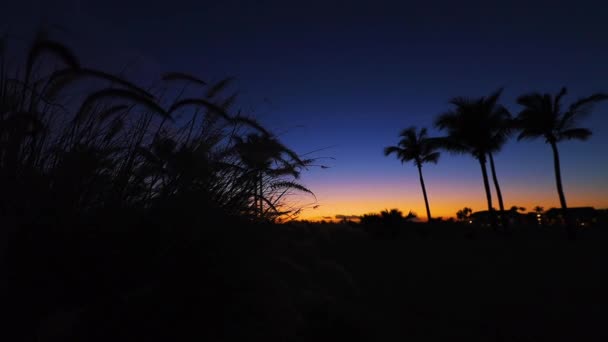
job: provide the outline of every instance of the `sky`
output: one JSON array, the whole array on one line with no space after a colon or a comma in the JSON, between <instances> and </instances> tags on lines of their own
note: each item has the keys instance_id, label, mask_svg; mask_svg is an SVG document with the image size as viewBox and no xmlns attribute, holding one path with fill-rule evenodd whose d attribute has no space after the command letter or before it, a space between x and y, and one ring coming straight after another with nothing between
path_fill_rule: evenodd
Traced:
<instances>
[{"instance_id":1,"label":"sky","mask_svg":"<svg viewBox=\"0 0 608 342\"><path fill-rule=\"evenodd\" d=\"M30 0L0 4L0 26L17 44L27 41L38 26L51 27L79 56L83 63L117 72L124 71L131 79L154 79L164 71L185 71L211 81L234 75L241 95L239 106L279 134L283 142L297 152L319 158L329 169L311 168L300 180L316 194L317 202L307 197L301 219L333 218L337 215L356 215L394 208L426 216L416 167L382 155L383 147L397 144L399 131L409 126L428 127L431 136L442 135L433 126L434 117L450 108L447 101L455 96L480 97L504 86L501 102L515 115L521 108L514 102L519 95L533 91L556 93L563 85L568 87L567 103L596 92L608 92L608 1L555 2L551 1L196 1L40 1ZM608 208L608 103L600 104L583 123L595 133L589 141L560 143L563 185L569 206ZM517 205L531 209L538 205L548 208L559 206L550 147L541 140L517 142L514 138L494 157L506 207ZM443 153L437 165L424 165L423 170L433 216L451 217L465 205L479 211L487 208L479 164L471 156Z\"/></svg>"}]
</instances>

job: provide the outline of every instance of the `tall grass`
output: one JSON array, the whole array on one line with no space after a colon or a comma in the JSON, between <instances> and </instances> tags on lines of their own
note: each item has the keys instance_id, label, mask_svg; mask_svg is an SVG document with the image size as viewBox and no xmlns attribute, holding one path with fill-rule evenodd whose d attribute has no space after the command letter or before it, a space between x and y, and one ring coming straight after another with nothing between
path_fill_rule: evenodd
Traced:
<instances>
[{"instance_id":1,"label":"tall grass","mask_svg":"<svg viewBox=\"0 0 608 342\"><path fill-rule=\"evenodd\" d=\"M287 200L295 192L313 194L296 180L300 172L312 164L313 160L303 160L278 141L276 137L253 119L233 109L239 94L227 92L232 79L228 78L212 84L182 72L172 72L163 74L153 92L115 75L85 67L67 47L42 35L34 40L22 65L9 64L5 47L0 50L0 216L10 225L49 223L66 223L87 215L115 210L148 210L177 204L198 215L217 213L274 221L298 215L300 207ZM272 146L250 137L260 137L277 143ZM247 161L259 157L262 168Z\"/></svg>"}]
</instances>

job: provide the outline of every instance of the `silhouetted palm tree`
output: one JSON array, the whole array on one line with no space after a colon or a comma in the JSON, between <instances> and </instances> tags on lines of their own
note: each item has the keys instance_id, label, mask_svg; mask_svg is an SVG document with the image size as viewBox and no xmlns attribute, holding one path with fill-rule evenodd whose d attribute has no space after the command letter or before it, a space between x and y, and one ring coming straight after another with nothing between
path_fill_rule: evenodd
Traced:
<instances>
[{"instance_id":1,"label":"silhouetted palm tree","mask_svg":"<svg viewBox=\"0 0 608 342\"><path fill-rule=\"evenodd\" d=\"M516 101L525 108L516 117L516 125L520 132L518 140L544 137L546 143L551 146L553 154L555 177L557 190L564 217L567 222L567 204L562 185L559 155L557 143L564 140L586 140L593 134L589 129L578 127L579 121L585 116L589 114L596 103L608 99L608 94L597 93L580 99L573 103L564 111L561 103L562 97L568 92L564 86L554 97L550 94L542 94L535 92L520 96ZM574 234L573 230L569 228L569 233Z\"/></svg>"},{"instance_id":2,"label":"silhouetted palm tree","mask_svg":"<svg viewBox=\"0 0 608 342\"><path fill-rule=\"evenodd\" d=\"M448 135L438 140L439 144L444 148L452 152L470 154L479 161L482 173L487 202L493 226L497 225L493 213L491 193L486 166L487 157L499 150L508 137L509 131L505 125L510 119L510 115L505 107L497 103L502 90L500 89L489 96L476 99L472 99L461 97L454 98L450 102L455 108L439 116L434 124L439 128L447 130ZM494 171L495 184L499 190L497 178ZM498 202L502 202L501 195ZM503 205L500 210L505 210Z\"/></svg>"},{"instance_id":3,"label":"silhouetted palm tree","mask_svg":"<svg viewBox=\"0 0 608 342\"><path fill-rule=\"evenodd\" d=\"M417 166L421 185L425 203L428 222L431 222L431 216L426 189L421 169L423 164L428 162L437 163L440 154L437 150L437 146L433 143L434 139L427 137L427 128L422 128L418 133L415 127L409 127L400 133L401 139L397 146L389 146L384 149L385 156L395 153L402 163L412 161Z\"/></svg>"}]
</instances>

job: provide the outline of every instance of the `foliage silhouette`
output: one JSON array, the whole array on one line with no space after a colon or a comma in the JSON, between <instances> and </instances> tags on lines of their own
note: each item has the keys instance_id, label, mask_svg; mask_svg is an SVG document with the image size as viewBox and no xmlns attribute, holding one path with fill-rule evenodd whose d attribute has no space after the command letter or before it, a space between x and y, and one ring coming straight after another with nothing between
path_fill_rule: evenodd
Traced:
<instances>
[{"instance_id":1,"label":"foliage silhouette","mask_svg":"<svg viewBox=\"0 0 608 342\"><path fill-rule=\"evenodd\" d=\"M589 115L596 104L602 101L608 100L608 94L598 93L582 98L572 103L567 109L563 110L562 99L567 94L567 90L564 86L555 96L547 93L543 94L536 92L521 95L517 100L518 104L524 107L517 116L515 124L519 131L518 140L542 138L550 145L553 153L554 167L556 186L568 233L572 239L575 235L575 228L568 224L568 209L562 183L560 161L557 143L566 140L586 140L593 134L589 129L579 127L580 120Z\"/></svg>"},{"instance_id":2,"label":"foliage silhouette","mask_svg":"<svg viewBox=\"0 0 608 342\"><path fill-rule=\"evenodd\" d=\"M232 115L228 112L236 99L236 93L225 97L221 96L232 79L226 79L209 86L204 97L187 95L183 87L173 100L165 96L168 106L152 94L131 82L105 72L84 67L70 50L60 43L39 36L31 47L25 66L25 76L20 81L18 68L12 71L6 68L3 52L0 79L0 162L1 185L5 192L2 202L2 213L17 220L24 219L23 211L30 211L32 220L48 215L51 208L44 209L44 203L53 203L63 214L58 216L63 220L79 213L116 208L150 208L180 196L196 196L204 205L237 215L248 215L253 204L258 202L259 214L275 219L297 216L300 208L285 201L294 190L313 195L310 190L294 181L302 170L313 163L315 159L301 160L296 153L270 138L270 133L254 120L239 113ZM247 130L261 133L290 156L292 164L266 171L262 180L258 171L258 182L265 181L254 199L248 191L251 171L246 155L233 153L240 145ZM174 72L162 76L168 87L185 83L204 88L208 83L193 76ZM76 99L72 95L72 89L85 86L96 88ZM61 62L55 71L45 55ZM191 115L189 120L174 120L185 115ZM278 157L273 150L269 158Z\"/></svg>"},{"instance_id":3,"label":"foliage silhouette","mask_svg":"<svg viewBox=\"0 0 608 342\"><path fill-rule=\"evenodd\" d=\"M462 208L464 209L459 210L456 214L457 219L460 221L464 222L468 222L470 219L472 212L473 212L471 208L467 207Z\"/></svg>"},{"instance_id":4,"label":"foliage silhouette","mask_svg":"<svg viewBox=\"0 0 608 342\"><path fill-rule=\"evenodd\" d=\"M464 320L477 315L480 307L491 312L478 319L499 339L520 333L515 325L532 321L537 336L562 337L551 312L558 307L568 326L606 335L601 322L597 326L597 300L606 302L600 292L591 302L587 284L603 285L601 252L593 238L606 233L590 229L592 244L562 247L557 243L544 244L542 259L526 249L529 242L542 239L526 224L520 233L523 253L496 241L497 235L474 225L453 224L432 218L421 170L423 162L437 162L436 142L453 151L471 153L481 162L486 192L489 188L484 158L489 158L495 185L499 189L492 158L508 135L507 114L487 109L495 94L468 107L467 101L454 100L469 114L473 107L492 114L483 125L479 142L448 125L447 139L426 138L426 130L406 129L398 146L385 148L386 155L395 153L402 162L413 161L418 168L429 224L416 223L416 213L393 209L361 216L361 224L273 224L297 217L302 207L291 201L293 194L315 195L299 181L301 173L317 165L315 158L304 159L254 119L233 109L239 93L228 91L233 78L211 83L179 71L162 75L162 92L146 90L128 80L84 66L67 47L39 35L22 67L7 66L4 47L0 41L0 264L3 309L12 317L4 340L81 340L85 341L180 340L219 340L314 341L326 339L383 340L398 329L418 337L444 337L468 329ZM422 227L420 236L437 236L434 241L400 233ZM509 297L505 301L485 301L498 292ZM554 298L585 294L564 304ZM385 240L367 239L366 230L373 236L406 238ZM470 207L458 212L457 216L470 219ZM582 134L570 131L555 142ZM375 329L376 336L367 339L366 329ZM471 334L481 334L476 320ZM546 287L552 296L538 296ZM605 99L596 97L580 107ZM529 275L527 283L516 276Z\"/></svg>"},{"instance_id":5,"label":"foliage silhouette","mask_svg":"<svg viewBox=\"0 0 608 342\"><path fill-rule=\"evenodd\" d=\"M387 208L379 213L373 213L365 214L360 217L360 223L369 234L374 237L385 238L396 238L400 233L400 231L405 225L410 223L417 218L416 213L410 211L404 217L403 212L394 208L389 210Z\"/></svg>"},{"instance_id":6,"label":"foliage silhouette","mask_svg":"<svg viewBox=\"0 0 608 342\"><path fill-rule=\"evenodd\" d=\"M525 213L526 209L525 207L520 207L513 205L515 206L513 206L508 210L511 212L515 212L515 213L520 211Z\"/></svg>"},{"instance_id":7,"label":"foliage silhouette","mask_svg":"<svg viewBox=\"0 0 608 342\"><path fill-rule=\"evenodd\" d=\"M451 110L442 114L435 120L435 124L439 129L447 131L447 136L437 140L439 145L450 152L471 154L480 163L488 207L491 217L492 225L496 228L496 220L492 204L491 192L487 175L486 162L490 154L500 149L508 137L510 130L504 124L509 121L510 115L506 108L498 103L502 90L500 89L487 97L473 99L462 97L455 97L449 103L455 107ZM503 202L501 196L499 202ZM496 179L495 185L499 184Z\"/></svg>"},{"instance_id":8,"label":"foliage silhouette","mask_svg":"<svg viewBox=\"0 0 608 342\"><path fill-rule=\"evenodd\" d=\"M330 268L306 248L279 248L281 239L293 239L286 232L270 233L274 226L256 222L294 219L301 212L301 204L293 199L302 194L314 198L312 191L296 181L303 170L318 166L316 158L302 158L254 119L232 109L237 99L236 92L226 94L232 78L211 84L185 73L170 72L162 77L159 93L148 91L127 80L83 65L66 46L41 36L34 41L24 65L8 65L7 49L0 49L0 211L2 269L8 280L2 287L3 308L15 317L15 325L2 333L15 334L6 340L132 340L135 335L150 340L187 339L192 335L213 340L241 340L252 333L283 340L298 334L312 340L330 331L341 334L349 328L322 317L300 318L319 310L345 320L348 302L353 298L329 289L329 278L347 283L352 280L340 265ZM309 252L310 266L293 261L291 270L324 268L324 274L295 280L264 276L277 273L276 256L288 257ZM323 302L312 303L299 293L333 300L331 309ZM239 305L254 307L259 314L240 316ZM286 292L282 287L283 281L298 291ZM227 322L243 328L231 330ZM200 331L201 321L208 330ZM270 313L274 320L262 318ZM240 293L235 287L248 289Z\"/></svg>"},{"instance_id":9,"label":"foliage silhouette","mask_svg":"<svg viewBox=\"0 0 608 342\"><path fill-rule=\"evenodd\" d=\"M275 180L286 175L297 179L301 171L310 161L301 160L297 154L282 144L276 137L264 134L255 134L250 134L244 139L238 136L234 137L235 142L234 150L242 162L246 172L245 176L250 184L250 193L254 204L253 211L258 218L266 218L270 212L272 218L283 214L277 207L277 198L272 198L266 192L280 190L285 192L291 189L295 189L312 194L306 187L293 181ZM280 193L278 200L282 197L284 193ZM267 208L263 207L266 203Z\"/></svg>"},{"instance_id":10,"label":"foliage silhouette","mask_svg":"<svg viewBox=\"0 0 608 342\"><path fill-rule=\"evenodd\" d=\"M384 149L384 155L387 156L394 153L402 163L406 162L413 161L417 168L424 199L428 222L431 223L431 213L425 185L422 173L422 165L425 163L437 163L440 153L436 151L438 148L433 139L427 136L427 128L422 128L418 132L414 126L403 130L400 134L401 139L397 146L389 146Z\"/></svg>"}]
</instances>

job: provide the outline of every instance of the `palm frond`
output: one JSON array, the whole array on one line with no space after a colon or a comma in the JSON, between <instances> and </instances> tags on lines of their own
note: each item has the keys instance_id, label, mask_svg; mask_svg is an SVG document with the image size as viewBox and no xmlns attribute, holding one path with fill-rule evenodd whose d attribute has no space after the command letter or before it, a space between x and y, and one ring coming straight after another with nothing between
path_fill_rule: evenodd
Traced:
<instances>
[{"instance_id":1,"label":"palm frond","mask_svg":"<svg viewBox=\"0 0 608 342\"><path fill-rule=\"evenodd\" d=\"M553 111L554 115L559 115L559 114L561 111L561 98L567 94L567 89L566 87L562 87L559 93L555 96L553 104Z\"/></svg>"},{"instance_id":2,"label":"palm frond","mask_svg":"<svg viewBox=\"0 0 608 342\"><path fill-rule=\"evenodd\" d=\"M417 136L416 127L414 127L412 126L401 131L400 136L407 139L409 141L414 142L417 140Z\"/></svg>"},{"instance_id":3,"label":"palm frond","mask_svg":"<svg viewBox=\"0 0 608 342\"><path fill-rule=\"evenodd\" d=\"M577 139L586 140L592 133L587 129L578 127L578 121L590 113L595 104L608 99L608 94L598 93L580 99L571 104L567 112L562 112L561 105L561 99L567 94L567 90L564 86L553 98L548 94L533 93L520 96L517 102L524 107L515 120L513 125L515 129L519 130L518 140L544 137L547 142L555 142L561 140Z\"/></svg>"},{"instance_id":4,"label":"palm frond","mask_svg":"<svg viewBox=\"0 0 608 342\"><path fill-rule=\"evenodd\" d=\"M449 100L448 103L458 107L464 107L473 105L476 101L473 99L465 97L459 96L460 97L455 97Z\"/></svg>"},{"instance_id":5,"label":"palm frond","mask_svg":"<svg viewBox=\"0 0 608 342\"><path fill-rule=\"evenodd\" d=\"M481 101L485 106L489 107L490 110L496 106L499 99L503 91L503 88L501 87L487 97L482 98Z\"/></svg>"},{"instance_id":6,"label":"palm frond","mask_svg":"<svg viewBox=\"0 0 608 342\"><path fill-rule=\"evenodd\" d=\"M594 104L608 99L608 94L604 93L595 93L590 96L582 98L574 102L570 107L570 111L574 111L578 108L582 106L587 104L592 103Z\"/></svg>"},{"instance_id":7,"label":"palm frond","mask_svg":"<svg viewBox=\"0 0 608 342\"><path fill-rule=\"evenodd\" d=\"M569 109L562 117L558 124L558 130L563 130L573 128L577 125L578 121L589 115L593 109L596 104L602 101L608 100L608 94L601 93L597 93L590 96L582 98L576 101L570 105Z\"/></svg>"},{"instance_id":8,"label":"palm frond","mask_svg":"<svg viewBox=\"0 0 608 342\"><path fill-rule=\"evenodd\" d=\"M540 108L542 105L542 101L543 95L537 92L533 92L526 94L522 95L517 98L516 102L521 105L528 108Z\"/></svg>"},{"instance_id":9,"label":"palm frond","mask_svg":"<svg viewBox=\"0 0 608 342\"><path fill-rule=\"evenodd\" d=\"M423 158L421 160L422 163L432 163L436 164L438 161L440 156L440 152L434 152L423 156Z\"/></svg>"},{"instance_id":10,"label":"palm frond","mask_svg":"<svg viewBox=\"0 0 608 342\"><path fill-rule=\"evenodd\" d=\"M528 131L522 131L518 134L517 139L518 141L525 140L530 140L539 138L543 134L535 134Z\"/></svg>"},{"instance_id":11,"label":"palm frond","mask_svg":"<svg viewBox=\"0 0 608 342\"><path fill-rule=\"evenodd\" d=\"M447 136L445 137L438 137L434 138L433 143L436 147L446 150L452 153L461 154L469 153L472 149L464 143L453 137Z\"/></svg>"},{"instance_id":12,"label":"palm frond","mask_svg":"<svg viewBox=\"0 0 608 342\"><path fill-rule=\"evenodd\" d=\"M387 156L394 153L402 163L414 161L416 165L419 165L426 162L436 162L439 156L439 153L435 151L440 147L435 142L435 138L427 138L427 128L422 128L419 130L413 126L405 129L399 135L402 139L399 141L398 146L391 146L385 147L383 151L385 156Z\"/></svg>"},{"instance_id":13,"label":"palm frond","mask_svg":"<svg viewBox=\"0 0 608 342\"><path fill-rule=\"evenodd\" d=\"M453 127L457 125L459 120L457 113L453 111L449 111L439 115L435 120L434 124L437 128L441 129L445 129L449 127Z\"/></svg>"},{"instance_id":14,"label":"palm frond","mask_svg":"<svg viewBox=\"0 0 608 342\"><path fill-rule=\"evenodd\" d=\"M589 129L583 128L572 128L574 129L569 129L561 132L558 137L558 140L580 140L584 141L588 139L592 134L592 133Z\"/></svg>"}]
</instances>

